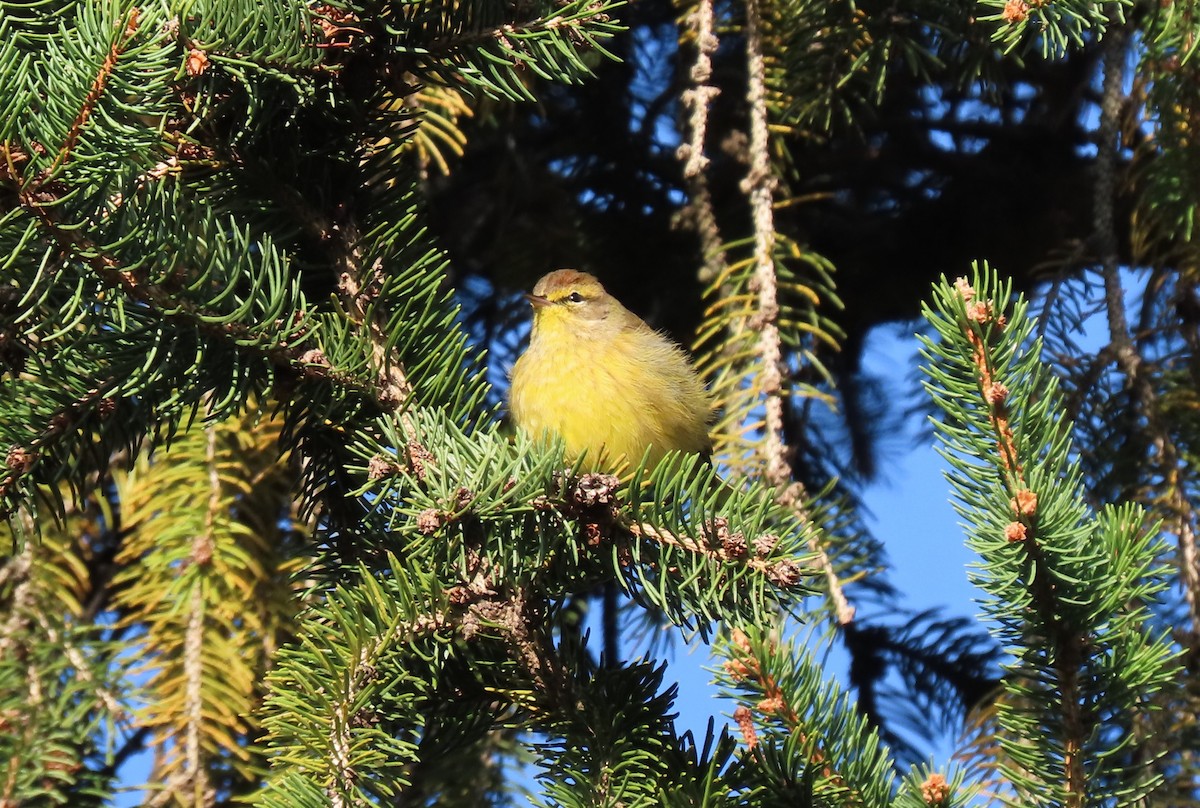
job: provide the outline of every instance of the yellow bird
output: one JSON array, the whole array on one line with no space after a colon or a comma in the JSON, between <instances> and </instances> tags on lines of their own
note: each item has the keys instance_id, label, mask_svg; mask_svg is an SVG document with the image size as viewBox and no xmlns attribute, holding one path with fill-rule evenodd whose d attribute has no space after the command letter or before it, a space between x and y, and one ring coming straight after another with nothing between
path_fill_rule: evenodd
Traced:
<instances>
[{"instance_id":1,"label":"yellow bird","mask_svg":"<svg viewBox=\"0 0 1200 808\"><path fill-rule=\"evenodd\" d=\"M543 276L527 298L535 310L529 347L512 367L509 410L518 428L533 436L561 436L568 455L575 459L585 453L587 466L614 472L638 463L649 448L648 462L655 464L671 449L706 454L711 450L708 426L713 407L711 399L684 351L609 295L593 275L565 268Z\"/></svg>"}]
</instances>

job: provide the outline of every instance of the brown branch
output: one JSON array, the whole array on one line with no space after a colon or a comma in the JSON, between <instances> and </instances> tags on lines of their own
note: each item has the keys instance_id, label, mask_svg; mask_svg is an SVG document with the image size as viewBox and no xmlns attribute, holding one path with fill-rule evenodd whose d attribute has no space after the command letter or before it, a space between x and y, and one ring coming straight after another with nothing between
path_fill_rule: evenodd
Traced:
<instances>
[{"instance_id":1,"label":"brown branch","mask_svg":"<svg viewBox=\"0 0 1200 808\"><path fill-rule=\"evenodd\" d=\"M205 804L204 796L208 788L206 766L202 757L201 732L204 722L204 661L206 606L204 595L206 572L213 557L217 514L221 511L221 485L217 461L216 429L211 425L206 428L206 446L205 463L208 469L209 496L205 514L205 527L193 537L190 564L194 568L183 649L183 668L185 692L184 718L186 726L183 748L184 770L195 804Z\"/></svg>"},{"instance_id":2,"label":"brown branch","mask_svg":"<svg viewBox=\"0 0 1200 808\"><path fill-rule=\"evenodd\" d=\"M696 50L695 60L689 72L691 87L681 93L680 102L688 112L688 139L678 147L676 157L684 162L683 174L690 196L688 210L699 239L704 263L701 279L709 283L722 275L726 260L709 186L707 172L709 161L705 154L709 108L711 103L720 92L719 88L709 83L712 75L712 56L717 50L719 42L714 29L713 0L695 0L695 4L685 20Z\"/></svg>"},{"instance_id":3,"label":"brown branch","mask_svg":"<svg viewBox=\"0 0 1200 808\"><path fill-rule=\"evenodd\" d=\"M384 411L400 411L399 418L408 442L419 444L420 436L412 417L403 406L411 397L413 390L399 357L387 350L386 312L371 311L384 280L382 267L377 262L368 269L363 266L363 253L360 234L354 220L347 220L335 229L343 240L342 267L338 285L338 296L343 310L350 320L366 331L369 336L375 368L379 373L379 399L388 405Z\"/></svg>"},{"instance_id":4,"label":"brown branch","mask_svg":"<svg viewBox=\"0 0 1200 808\"><path fill-rule=\"evenodd\" d=\"M679 534L644 523L620 522L620 526L632 536L647 539L659 544L688 552L721 563L740 563L752 570L763 575L773 583L782 588L788 588L796 585L802 577L801 567L792 559L770 560L765 557L777 541L777 537L765 535L754 542L756 548L761 548L753 556L749 555L744 539L739 542L724 541L719 547L711 547L695 537Z\"/></svg>"},{"instance_id":5,"label":"brown branch","mask_svg":"<svg viewBox=\"0 0 1200 808\"><path fill-rule=\"evenodd\" d=\"M112 45L59 150L52 164L42 175L34 190L48 182L55 172L70 160L84 128L90 119L106 88L109 79L122 53L137 31L140 11L134 7L121 24L123 32Z\"/></svg>"},{"instance_id":6,"label":"brown branch","mask_svg":"<svg viewBox=\"0 0 1200 808\"><path fill-rule=\"evenodd\" d=\"M746 39L748 82L747 99L750 109L749 153L750 167L742 187L749 197L754 229L754 287L757 291L757 312L751 325L758 331L757 351L762 367L761 391L764 397L765 480L781 490L791 482L791 470L786 458L786 440L784 434L784 389L782 377L782 348L778 325L779 311L774 261L775 231L773 213L773 193L776 181L771 171L768 114L766 104L765 62L762 41L760 0L748 0L746 7Z\"/></svg>"},{"instance_id":7,"label":"brown branch","mask_svg":"<svg viewBox=\"0 0 1200 808\"><path fill-rule=\"evenodd\" d=\"M765 62L763 44L761 0L747 0L745 30L748 78L747 100L750 108L749 152L750 166L742 187L749 197L755 234L753 289L757 290L757 310L749 325L758 331L757 352L762 368L761 390L764 398L764 480L778 491L778 502L791 508L807 523L811 519L803 509L804 490L798 482L793 482L784 419L787 394L783 383L783 354L779 323L778 287L774 259L775 237L773 198L776 181L771 169ZM814 534L808 543L824 572L839 623L845 625L854 619L854 609L849 603L832 562Z\"/></svg>"},{"instance_id":8,"label":"brown branch","mask_svg":"<svg viewBox=\"0 0 1200 808\"><path fill-rule=\"evenodd\" d=\"M1119 253L1115 229L1114 199L1116 184L1116 167L1123 89L1126 33L1124 26L1114 26L1104 40L1103 84L1095 166L1093 224L1093 238L1098 242L1110 337L1117 365L1126 376L1127 383L1134 388L1139 407L1147 416L1151 412L1153 393L1149 384L1140 374L1141 360L1130 338L1118 268ZM1081 746L1086 737L1076 693L1068 693L1067 684L1077 685L1077 671L1061 671L1071 676L1067 682L1060 681L1063 697L1063 716L1066 733L1063 752L1068 808L1083 806L1086 798L1086 776L1083 766ZM1194 622L1197 617L1192 591L1185 587Z\"/></svg>"},{"instance_id":9,"label":"brown branch","mask_svg":"<svg viewBox=\"0 0 1200 808\"><path fill-rule=\"evenodd\" d=\"M545 629L547 625L543 601L530 597L529 591L522 587L497 587L488 575L476 575L474 580L456 587L449 593L451 602L466 608L451 618L459 634L468 641L480 636L494 638L497 631L512 653L512 658L524 669L549 708L565 707L572 711L580 709L571 674L561 663L551 637Z\"/></svg>"}]
</instances>

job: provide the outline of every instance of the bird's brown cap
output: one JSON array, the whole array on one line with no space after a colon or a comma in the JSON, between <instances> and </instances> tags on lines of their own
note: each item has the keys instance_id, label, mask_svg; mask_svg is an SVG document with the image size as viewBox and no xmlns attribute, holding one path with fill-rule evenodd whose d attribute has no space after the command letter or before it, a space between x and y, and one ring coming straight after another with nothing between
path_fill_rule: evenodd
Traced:
<instances>
[{"instance_id":1,"label":"bird's brown cap","mask_svg":"<svg viewBox=\"0 0 1200 808\"><path fill-rule=\"evenodd\" d=\"M596 277L588 273L570 269L561 269L546 274L536 283L531 294L525 296L535 308L558 302L575 293L587 298L597 297L604 294L604 289Z\"/></svg>"}]
</instances>

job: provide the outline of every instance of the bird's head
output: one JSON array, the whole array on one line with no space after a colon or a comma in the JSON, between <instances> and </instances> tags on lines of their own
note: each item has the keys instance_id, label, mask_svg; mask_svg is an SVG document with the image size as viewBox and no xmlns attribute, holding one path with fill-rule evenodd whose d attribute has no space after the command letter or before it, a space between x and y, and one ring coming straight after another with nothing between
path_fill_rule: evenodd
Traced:
<instances>
[{"instance_id":1,"label":"bird's head","mask_svg":"<svg viewBox=\"0 0 1200 808\"><path fill-rule=\"evenodd\" d=\"M609 327L620 327L633 315L604 289L600 282L591 274L569 269L553 271L542 277L526 297L534 308L534 329L566 327L586 331Z\"/></svg>"}]
</instances>

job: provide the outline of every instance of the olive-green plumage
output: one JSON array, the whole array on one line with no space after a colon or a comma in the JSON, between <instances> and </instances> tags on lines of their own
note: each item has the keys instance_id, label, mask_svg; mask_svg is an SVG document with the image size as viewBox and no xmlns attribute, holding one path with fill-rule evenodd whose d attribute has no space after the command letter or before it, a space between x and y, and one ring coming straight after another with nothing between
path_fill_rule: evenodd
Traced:
<instances>
[{"instance_id":1,"label":"olive-green plumage","mask_svg":"<svg viewBox=\"0 0 1200 808\"><path fill-rule=\"evenodd\" d=\"M713 404L682 348L652 328L608 294L594 276L573 270L557 270L540 279L528 297L535 311L529 347L515 364L511 374L510 411L518 427L530 435L561 435L568 455L576 457L586 452L588 466L618 471L625 463L638 464L648 447L651 464L671 450L706 453L712 448L707 429Z\"/></svg>"}]
</instances>

